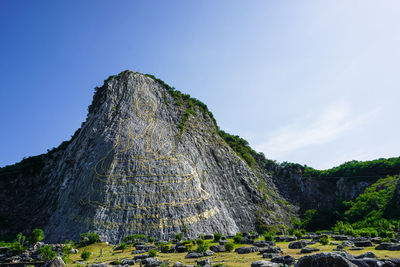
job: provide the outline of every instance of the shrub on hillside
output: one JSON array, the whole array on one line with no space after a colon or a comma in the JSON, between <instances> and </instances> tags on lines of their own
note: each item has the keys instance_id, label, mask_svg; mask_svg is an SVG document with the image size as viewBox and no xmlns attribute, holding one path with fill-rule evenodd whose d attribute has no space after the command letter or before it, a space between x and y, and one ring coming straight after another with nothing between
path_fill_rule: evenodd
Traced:
<instances>
[{"instance_id":1,"label":"shrub on hillside","mask_svg":"<svg viewBox=\"0 0 400 267\"><path fill-rule=\"evenodd\" d=\"M44 238L44 234L43 230L39 229L34 229L31 234L29 238L30 242L33 244L34 244L43 240Z\"/></svg>"},{"instance_id":2,"label":"shrub on hillside","mask_svg":"<svg viewBox=\"0 0 400 267\"><path fill-rule=\"evenodd\" d=\"M225 250L229 252L233 251L234 245L233 243L229 242L224 244Z\"/></svg>"},{"instance_id":3,"label":"shrub on hillside","mask_svg":"<svg viewBox=\"0 0 400 267\"><path fill-rule=\"evenodd\" d=\"M51 246L50 245L46 245L39 248L39 253L41 258L48 261L53 260L57 255L58 254L54 251L53 251Z\"/></svg>"},{"instance_id":4,"label":"shrub on hillside","mask_svg":"<svg viewBox=\"0 0 400 267\"><path fill-rule=\"evenodd\" d=\"M85 261L89 259L91 255L91 252L85 250L85 252L84 250L81 254L81 258Z\"/></svg>"},{"instance_id":5,"label":"shrub on hillside","mask_svg":"<svg viewBox=\"0 0 400 267\"><path fill-rule=\"evenodd\" d=\"M157 251L155 250L152 250L148 251L149 256L152 257L156 257L157 255Z\"/></svg>"},{"instance_id":6,"label":"shrub on hillside","mask_svg":"<svg viewBox=\"0 0 400 267\"><path fill-rule=\"evenodd\" d=\"M214 233L214 242L219 242L221 240L222 236L222 234L217 232L218 233Z\"/></svg>"}]
</instances>

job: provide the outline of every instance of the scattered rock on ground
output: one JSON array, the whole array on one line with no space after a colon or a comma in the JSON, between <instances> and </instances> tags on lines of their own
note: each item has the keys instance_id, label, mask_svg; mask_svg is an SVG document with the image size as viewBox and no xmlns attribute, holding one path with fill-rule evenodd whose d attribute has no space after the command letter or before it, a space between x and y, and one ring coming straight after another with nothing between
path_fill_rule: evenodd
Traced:
<instances>
[{"instance_id":1,"label":"scattered rock on ground","mask_svg":"<svg viewBox=\"0 0 400 267\"><path fill-rule=\"evenodd\" d=\"M288 247L291 249L300 249L306 246L308 242L307 242L303 240L299 241L291 242Z\"/></svg>"},{"instance_id":2,"label":"scattered rock on ground","mask_svg":"<svg viewBox=\"0 0 400 267\"><path fill-rule=\"evenodd\" d=\"M262 260L254 262L251 265L251 267L278 267L279 265L278 263L274 263Z\"/></svg>"},{"instance_id":3,"label":"scattered rock on ground","mask_svg":"<svg viewBox=\"0 0 400 267\"><path fill-rule=\"evenodd\" d=\"M56 257L55 259L49 262L44 265L46 267L64 267L66 266L64 262L61 257Z\"/></svg>"},{"instance_id":4,"label":"scattered rock on ground","mask_svg":"<svg viewBox=\"0 0 400 267\"><path fill-rule=\"evenodd\" d=\"M325 252L323 253L322 253L306 256L300 258L296 264L295 267L328 267L356 267L358 266L354 264L345 258L335 253L329 253Z\"/></svg>"},{"instance_id":5,"label":"scattered rock on ground","mask_svg":"<svg viewBox=\"0 0 400 267\"><path fill-rule=\"evenodd\" d=\"M295 258L289 255L285 255L287 256L281 256L275 257L271 259L271 262L284 264L289 265L289 266L294 264L295 262Z\"/></svg>"},{"instance_id":6,"label":"scattered rock on ground","mask_svg":"<svg viewBox=\"0 0 400 267\"><path fill-rule=\"evenodd\" d=\"M310 253L315 252L320 250L320 249L312 247L303 247L300 252L303 253Z\"/></svg>"},{"instance_id":7,"label":"scattered rock on ground","mask_svg":"<svg viewBox=\"0 0 400 267\"><path fill-rule=\"evenodd\" d=\"M246 254L256 252L260 251L259 250L259 248L254 246L252 247L240 247L235 249L235 253L236 252L239 254Z\"/></svg>"}]
</instances>

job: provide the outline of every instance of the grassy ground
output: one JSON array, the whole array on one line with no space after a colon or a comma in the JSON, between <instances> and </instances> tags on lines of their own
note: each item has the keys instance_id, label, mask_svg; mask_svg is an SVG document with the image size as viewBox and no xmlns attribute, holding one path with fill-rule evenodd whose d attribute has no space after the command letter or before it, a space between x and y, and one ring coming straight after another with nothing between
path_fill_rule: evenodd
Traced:
<instances>
[{"instance_id":1,"label":"grassy ground","mask_svg":"<svg viewBox=\"0 0 400 267\"><path fill-rule=\"evenodd\" d=\"M72 254L69 256L70 260L66 264L70 266L82 265L97 263L108 262L125 259L132 259L136 255L132 255L133 247L128 247L125 251L117 250L113 250L114 247L103 243L98 243L83 247L79 247L79 254ZM217 253L210 257L209 257L214 265L219 264L232 267L239 267L250 266L252 262L259 260L263 260L262 256L257 253L243 254L238 254L234 252L225 252L223 253ZM303 256L324 252L332 252L336 245L323 245L319 243L308 246L319 248L321 251L308 254L301 254L299 249L288 249L289 242L277 242L277 244L282 250L284 255L290 255L298 259ZM187 264L196 265L196 259L185 259L186 253L162 253L158 252L157 257L159 260L168 261L172 264L177 261ZM375 250L375 248L371 247L358 251L354 251L348 250L349 254L358 255L371 251L380 258L400 258L400 251L393 251ZM80 254L85 250L91 252L90 260L84 261L81 259ZM218 244L211 241L205 241L210 245L215 245ZM249 245L235 244L235 248L243 246L251 246ZM102 257L100 256L100 252L102 252Z\"/></svg>"}]
</instances>

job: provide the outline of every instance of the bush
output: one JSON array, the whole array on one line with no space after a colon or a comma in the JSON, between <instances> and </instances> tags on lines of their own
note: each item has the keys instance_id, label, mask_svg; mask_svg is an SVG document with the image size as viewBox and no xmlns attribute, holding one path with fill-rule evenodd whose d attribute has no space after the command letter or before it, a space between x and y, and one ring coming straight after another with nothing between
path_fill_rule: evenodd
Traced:
<instances>
[{"instance_id":1,"label":"bush","mask_svg":"<svg viewBox=\"0 0 400 267\"><path fill-rule=\"evenodd\" d=\"M198 239L197 241L196 239L196 244L199 245L201 245L205 243L206 242L202 239Z\"/></svg>"},{"instance_id":2,"label":"bush","mask_svg":"<svg viewBox=\"0 0 400 267\"><path fill-rule=\"evenodd\" d=\"M293 228L289 228L288 231L289 235L293 235L295 230Z\"/></svg>"},{"instance_id":3,"label":"bush","mask_svg":"<svg viewBox=\"0 0 400 267\"><path fill-rule=\"evenodd\" d=\"M99 242L100 239L98 234L96 233L89 233L88 236L89 244L93 244Z\"/></svg>"},{"instance_id":4,"label":"bush","mask_svg":"<svg viewBox=\"0 0 400 267\"><path fill-rule=\"evenodd\" d=\"M242 235L236 234L233 238L234 242L237 243L241 243L242 239L243 239Z\"/></svg>"},{"instance_id":5,"label":"bush","mask_svg":"<svg viewBox=\"0 0 400 267\"><path fill-rule=\"evenodd\" d=\"M394 232L390 231L387 231L383 230L379 232L379 236L383 238L387 238L391 239L389 238L394 238L395 234L394 236Z\"/></svg>"},{"instance_id":6,"label":"bush","mask_svg":"<svg viewBox=\"0 0 400 267\"><path fill-rule=\"evenodd\" d=\"M219 242L221 240L222 236L222 234L220 233L214 233L214 242Z\"/></svg>"},{"instance_id":7,"label":"bush","mask_svg":"<svg viewBox=\"0 0 400 267\"><path fill-rule=\"evenodd\" d=\"M274 234L272 232L268 232L264 234L264 237L265 241L274 241Z\"/></svg>"},{"instance_id":8,"label":"bush","mask_svg":"<svg viewBox=\"0 0 400 267\"><path fill-rule=\"evenodd\" d=\"M329 243L329 241L327 237L324 236L320 238L319 241L320 243L324 245L328 245Z\"/></svg>"},{"instance_id":9,"label":"bush","mask_svg":"<svg viewBox=\"0 0 400 267\"><path fill-rule=\"evenodd\" d=\"M44 235L43 230L39 229L34 229L31 234L30 237L30 241L33 245L34 244L43 240L44 239Z\"/></svg>"},{"instance_id":10,"label":"bush","mask_svg":"<svg viewBox=\"0 0 400 267\"><path fill-rule=\"evenodd\" d=\"M149 250L148 253L149 256L152 257L156 257L157 255L157 251L155 250Z\"/></svg>"},{"instance_id":11,"label":"bush","mask_svg":"<svg viewBox=\"0 0 400 267\"><path fill-rule=\"evenodd\" d=\"M155 239L154 237L149 237L149 239L148 239L150 243L154 243Z\"/></svg>"},{"instance_id":12,"label":"bush","mask_svg":"<svg viewBox=\"0 0 400 267\"><path fill-rule=\"evenodd\" d=\"M204 253L205 252L209 249L209 246L208 245L204 243L205 244L198 245L197 250L196 248L196 252L200 253Z\"/></svg>"},{"instance_id":13,"label":"bush","mask_svg":"<svg viewBox=\"0 0 400 267\"><path fill-rule=\"evenodd\" d=\"M170 244L166 243L161 243L160 245L160 249L162 253L166 253L170 252L171 248Z\"/></svg>"},{"instance_id":14,"label":"bush","mask_svg":"<svg viewBox=\"0 0 400 267\"><path fill-rule=\"evenodd\" d=\"M85 261L89 259L91 255L91 252L87 251L83 251L81 254L81 258Z\"/></svg>"},{"instance_id":15,"label":"bush","mask_svg":"<svg viewBox=\"0 0 400 267\"><path fill-rule=\"evenodd\" d=\"M54 251L53 251L51 246L50 245L47 245L40 247L39 250L40 257L45 260L47 260L49 261L54 259L57 255L58 254Z\"/></svg>"},{"instance_id":16,"label":"bush","mask_svg":"<svg viewBox=\"0 0 400 267\"><path fill-rule=\"evenodd\" d=\"M146 236L142 234L132 234L134 235L129 235L125 237L124 237L123 241L127 243L134 243L138 240L145 240L146 238Z\"/></svg>"},{"instance_id":17,"label":"bush","mask_svg":"<svg viewBox=\"0 0 400 267\"><path fill-rule=\"evenodd\" d=\"M127 244L124 242L122 242L119 247L119 249L123 251L127 248Z\"/></svg>"},{"instance_id":18,"label":"bush","mask_svg":"<svg viewBox=\"0 0 400 267\"><path fill-rule=\"evenodd\" d=\"M176 234L175 235L175 239L179 241L181 241L183 237L182 233L178 233Z\"/></svg>"},{"instance_id":19,"label":"bush","mask_svg":"<svg viewBox=\"0 0 400 267\"><path fill-rule=\"evenodd\" d=\"M233 251L234 245L233 243L229 242L224 244L225 250L229 252Z\"/></svg>"},{"instance_id":20,"label":"bush","mask_svg":"<svg viewBox=\"0 0 400 267\"><path fill-rule=\"evenodd\" d=\"M300 240L302 238L303 234L301 231L297 230L295 231L294 232L295 237L296 235L297 240Z\"/></svg>"}]
</instances>

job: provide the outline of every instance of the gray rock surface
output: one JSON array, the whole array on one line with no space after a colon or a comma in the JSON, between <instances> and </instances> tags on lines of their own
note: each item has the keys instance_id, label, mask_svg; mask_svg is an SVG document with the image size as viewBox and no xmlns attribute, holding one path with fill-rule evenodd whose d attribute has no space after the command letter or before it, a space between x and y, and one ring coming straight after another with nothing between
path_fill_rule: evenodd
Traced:
<instances>
[{"instance_id":1,"label":"gray rock surface","mask_svg":"<svg viewBox=\"0 0 400 267\"><path fill-rule=\"evenodd\" d=\"M309 243L303 240L302 240L300 241L291 242L288 246L288 248L293 249L300 249L304 247Z\"/></svg>"},{"instance_id":2,"label":"gray rock surface","mask_svg":"<svg viewBox=\"0 0 400 267\"><path fill-rule=\"evenodd\" d=\"M97 232L103 241L118 243L128 234L143 233L161 239L170 240L176 232L182 232L182 226L188 227L188 238L195 238L201 233L220 233L225 235L254 230L257 216L261 214L265 223L290 222L291 209L278 205L281 197L271 177L265 173L249 167L218 134L215 122L203 106L183 97L175 95L159 81L145 75L128 71L118 76L108 79L101 88L97 88L86 120L71 140L51 153L39 157L38 170L30 177L19 175L2 181L0 189L7 188L7 193L0 191L1 214L16 214L12 219L29 232L33 226L42 228L45 232L47 241L54 242L70 239L79 239L79 233ZM265 191L260 184L268 188L269 199L264 200ZM269 207L270 217L263 213L263 207ZM26 194L23 188L29 188ZM14 191L20 194L14 196Z\"/></svg>"},{"instance_id":3,"label":"gray rock surface","mask_svg":"<svg viewBox=\"0 0 400 267\"><path fill-rule=\"evenodd\" d=\"M337 254L333 253L328 253L324 252L326 253L321 253L308 256L301 257L296 264L295 267L328 267L326 266L333 267L356 267L358 266L354 264L345 258Z\"/></svg>"},{"instance_id":4,"label":"gray rock surface","mask_svg":"<svg viewBox=\"0 0 400 267\"><path fill-rule=\"evenodd\" d=\"M272 262L276 263L285 264L289 266L294 264L295 262L295 258L289 255L285 255L287 256L280 256L272 258L271 261Z\"/></svg>"},{"instance_id":5,"label":"gray rock surface","mask_svg":"<svg viewBox=\"0 0 400 267\"><path fill-rule=\"evenodd\" d=\"M55 259L45 264L45 267L64 267L66 266L64 262L61 257L56 257Z\"/></svg>"},{"instance_id":6,"label":"gray rock surface","mask_svg":"<svg viewBox=\"0 0 400 267\"><path fill-rule=\"evenodd\" d=\"M251 267L278 267L279 265L278 263L274 263L262 260L258 261L256 261L251 264Z\"/></svg>"},{"instance_id":7,"label":"gray rock surface","mask_svg":"<svg viewBox=\"0 0 400 267\"><path fill-rule=\"evenodd\" d=\"M235 252L239 254L246 254L256 252L260 251L259 250L259 248L254 246L252 247L239 247L235 249Z\"/></svg>"}]
</instances>

